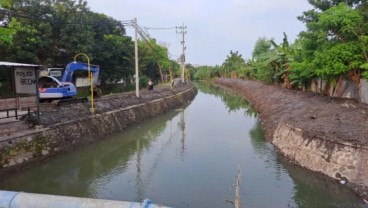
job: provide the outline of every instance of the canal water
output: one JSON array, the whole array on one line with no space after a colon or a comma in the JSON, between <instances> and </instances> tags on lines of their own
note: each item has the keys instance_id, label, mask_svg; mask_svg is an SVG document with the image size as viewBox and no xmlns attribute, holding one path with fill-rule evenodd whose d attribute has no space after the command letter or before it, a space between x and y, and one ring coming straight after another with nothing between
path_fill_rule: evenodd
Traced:
<instances>
[{"instance_id":1,"label":"canal water","mask_svg":"<svg viewBox=\"0 0 368 208\"><path fill-rule=\"evenodd\" d=\"M230 92L208 84L198 84L199 92L193 102L189 105L154 119L129 128L119 135L115 135L81 149L66 153L44 163L8 177L2 177L0 181L0 190L8 190L117 200L132 201L141 201L147 197L155 203L173 207L194 207L199 208L234 207L227 201L234 201L238 164L241 170L241 180L240 191L242 207L253 208L281 207L318 208L332 207L337 208L368 207L346 187L322 176L292 165L289 161L278 154L270 143L265 140L256 112L244 99Z\"/></svg>"}]
</instances>

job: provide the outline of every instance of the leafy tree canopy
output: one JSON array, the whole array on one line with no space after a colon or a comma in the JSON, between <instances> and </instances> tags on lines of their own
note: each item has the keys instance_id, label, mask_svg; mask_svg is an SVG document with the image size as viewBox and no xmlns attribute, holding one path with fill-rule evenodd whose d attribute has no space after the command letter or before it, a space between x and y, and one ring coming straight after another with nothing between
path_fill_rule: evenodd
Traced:
<instances>
[{"instance_id":1,"label":"leafy tree canopy","mask_svg":"<svg viewBox=\"0 0 368 208\"><path fill-rule=\"evenodd\" d=\"M237 76L244 76L245 70L245 60L239 52L237 50L236 52L230 51L230 55L228 55L226 59L222 65L224 76L225 77L230 77L230 74L236 72Z\"/></svg>"},{"instance_id":2,"label":"leafy tree canopy","mask_svg":"<svg viewBox=\"0 0 368 208\"><path fill-rule=\"evenodd\" d=\"M72 60L77 53L83 53L88 55L92 64L97 64L101 66L100 78L103 84L114 83L123 80L129 85L135 73L134 66L134 45L130 37L126 36L126 32L123 23L106 15L93 12L89 9L86 0L0 0L0 51L2 60L8 61L41 64L51 67L63 67ZM159 45L155 40L148 40L144 41L139 41L139 51L140 69L141 75L155 79L161 77L162 82L164 77L167 79L170 69L178 71L179 67L177 63L169 59L167 48ZM81 56L77 58L82 61L87 61Z\"/></svg>"},{"instance_id":3,"label":"leafy tree canopy","mask_svg":"<svg viewBox=\"0 0 368 208\"><path fill-rule=\"evenodd\" d=\"M295 86L305 88L311 81L314 77L320 77L333 82L337 77L342 76L348 77L363 74L368 76L365 66L368 66L367 48L366 45L368 40L367 37L368 28L367 21L367 14L363 11L368 11L367 2L354 0L346 1L331 0L321 1L309 1L315 8L305 12L299 19L305 22L307 27L307 31L301 32L298 41L297 39L298 48L295 52L293 61L291 67L289 78ZM352 77L352 80L357 80Z\"/></svg>"},{"instance_id":4,"label":"leafy tree canopy","mask_svg":"<svg viewBox=\"0 0 368 208\"><path fill-rule=\"evenodd\" d=\"M252 55L253 59L257 59L261 57L264 54L270 51L271 51L271 41L266 39L265 37L261 37L263 38L259 38L255 44L255 46L253 50Z\"/></svg>"}]
</instances>

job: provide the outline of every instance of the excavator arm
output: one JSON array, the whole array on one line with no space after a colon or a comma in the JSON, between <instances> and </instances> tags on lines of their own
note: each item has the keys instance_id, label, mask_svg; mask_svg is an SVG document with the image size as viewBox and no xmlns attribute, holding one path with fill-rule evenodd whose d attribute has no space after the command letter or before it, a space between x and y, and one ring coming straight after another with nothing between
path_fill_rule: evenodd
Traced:
<instances>
[{"instance_id":1,"label":"excavator arm","mask_svg":"<svg viewBox=\"0 0 368 208\"><path fill-rule=\"evenodd\" d=\"M96 87L100 69L98 65L91 65L90 63L89 68L87 63L79 62L71 62L66 66L63 77L62 76L61 82L71 82L72 80L73 72L76 71L86 71L90 70L93 76L93 83L94 87Z\"/></svg>"}]
</instances>

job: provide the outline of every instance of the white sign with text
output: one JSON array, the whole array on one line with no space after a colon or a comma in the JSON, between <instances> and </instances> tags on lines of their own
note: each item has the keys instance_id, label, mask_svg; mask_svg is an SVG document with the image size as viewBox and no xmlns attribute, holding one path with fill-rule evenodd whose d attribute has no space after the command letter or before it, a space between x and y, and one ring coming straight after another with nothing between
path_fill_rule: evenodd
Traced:
<instances>
[{"instance_id":1,"label":"white sign with text","mask_svg":"<svg viewBox=\"0 0 368 208\"><path fill-rule=\"evenodd\" d=\"M25 68L21 67L23 68L16 68L14 72L15 81L16 89L16 93L35 94L36 94L36 79L35 72L34 68Z\"/></svg>"}]
</instances>

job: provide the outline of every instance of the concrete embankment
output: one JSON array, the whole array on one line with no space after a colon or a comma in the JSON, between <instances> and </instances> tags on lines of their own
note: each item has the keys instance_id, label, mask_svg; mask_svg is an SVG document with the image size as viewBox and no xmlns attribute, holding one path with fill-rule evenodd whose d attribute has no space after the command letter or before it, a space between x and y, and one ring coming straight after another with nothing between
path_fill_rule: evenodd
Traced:
<instances>
[{"instance_id":1,"label":"concrete embankment","mask_svg":"<svg viewBox=\"0 0 368 208\"><path fill-rule=\"evenodd\" d=\"M156 89L153 91L141 91L140 98L136 98L135 93L125 93L117 95L107 96L95 101L96 111L92 114L89 110L89 104L74 104L62 107L45 109L41 112L41 124L33 127L22 132L17 132L12 135L0 138L0 174L6 174L13 171L39 162L62 152L85 145L94 141L102 139L109 135L121 132L128 126L141 121L147 120L181 106L186 104L193 100L197 92L196 88L192 86L183 86L175 88L172 92L168 87Z\"/></svg>"},{"instance_id":2,"label":"concrete embankment","mask_svg":"<svg viewBox=\"0 0 368 208\"><path fill-rule=\"evenodd\" d=\"M253 81L234 79L216 79L215 83L222 86L236 91L248 100L258 110L262 123L262 127L268 140L273 143L280 153L297 164L306 168L326 175L343 183L347 183L358 193L364 197L368 197L368 117L367 115L368 109L367 105L356 102L352 100L333 98L316 94L284 89L278 86L270 85L266 85L259 82Z\"/></svg>"}]
</instances>

